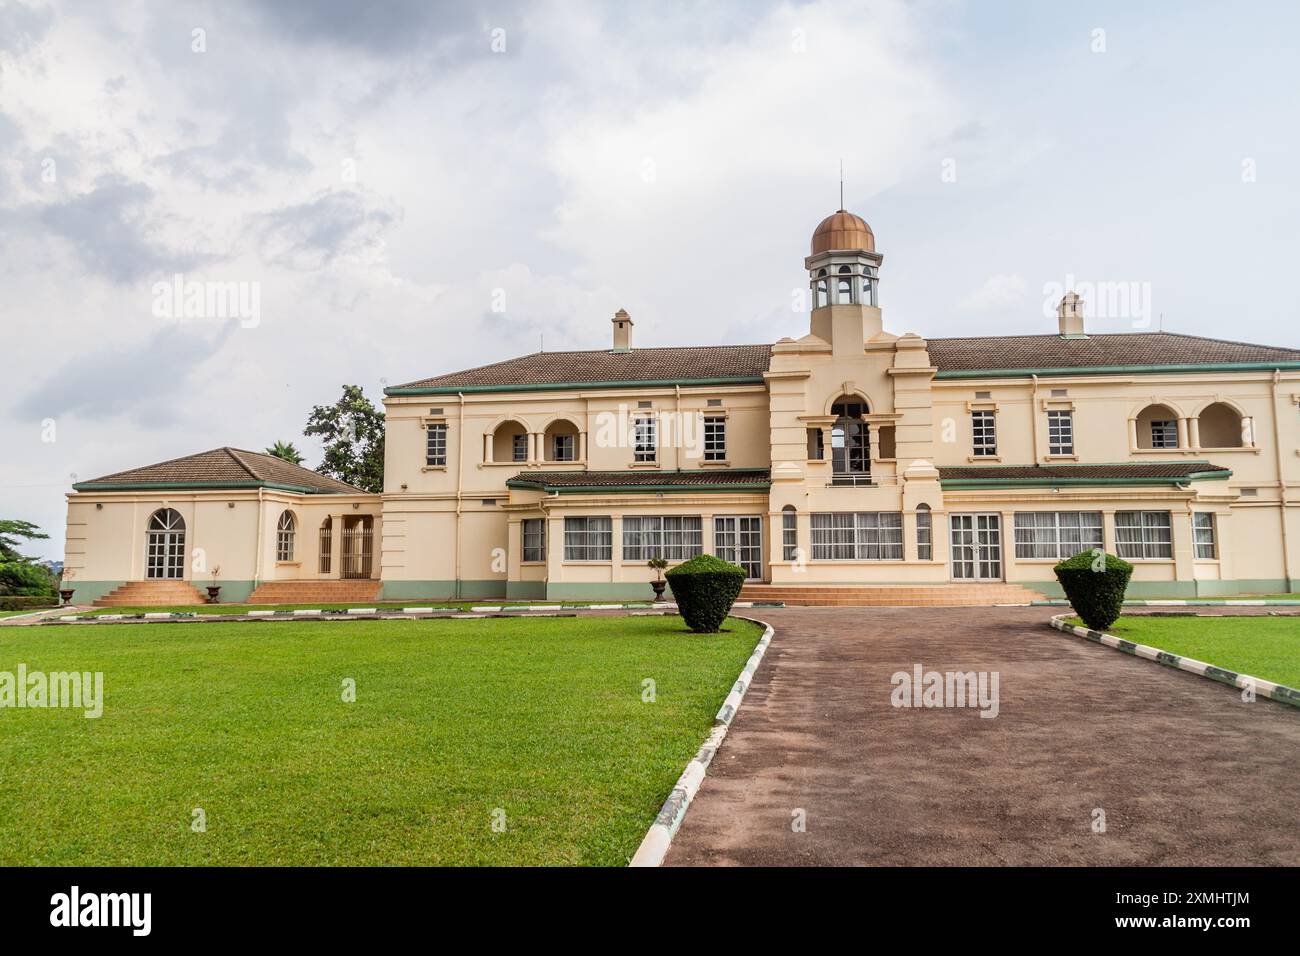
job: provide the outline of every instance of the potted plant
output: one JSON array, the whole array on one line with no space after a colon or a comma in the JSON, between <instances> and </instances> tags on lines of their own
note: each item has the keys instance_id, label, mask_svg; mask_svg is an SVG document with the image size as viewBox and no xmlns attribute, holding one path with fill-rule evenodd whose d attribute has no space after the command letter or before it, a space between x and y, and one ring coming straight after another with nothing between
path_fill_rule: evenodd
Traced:
<instances>
[{"instance_id":1,"label":"potted plant","mask_svg":"<svg viewBox=\"0 0 1300 956\"><path fill-rule=\"evenodd\" d=\"M667 560L657 555L647 561L647 566L655 571L656 579L650 582L655 595L654 601L663 601L664 592L666 587L666 582L663 577L663 572L668 566Z\"/></svg>"},{"instance_id":2,"label":"potted plant","mask_svg":"<svg viewBox=\"0 0 1300 956\"><path fill-rule=\"evenodd\" d=\"M64 606L69 606L73 595L76 589L61 586L58 592ZM60 585L64 585L73 578L74 571L65 567L61 573Z\"/></svg>"},{"instance_id":3,"label":"potted plant","mask_svg":"<svg viewBox=\"0 0 1300 956\"><path fill-rule=\"evenodd\" d=\"M213 583L206 588L208 599L208 603L215 604L219 603L219 594L221 590L221 586L216 583L220 573L220 566L212 568L212 579Z\"/></svg>"}]
</instances>

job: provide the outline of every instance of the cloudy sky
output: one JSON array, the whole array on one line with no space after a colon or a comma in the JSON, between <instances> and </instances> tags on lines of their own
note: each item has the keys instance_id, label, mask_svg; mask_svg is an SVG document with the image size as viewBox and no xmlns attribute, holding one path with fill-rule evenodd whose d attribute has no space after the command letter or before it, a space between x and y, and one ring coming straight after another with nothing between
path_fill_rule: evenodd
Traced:
<instances>
[{"instance_id":1,"label":"cloudy sky","mask_svg":"<svg viewBox=\"0 0 1300 956\"><path fill-rule=\"evenodd\" d=\"M381 387L538 349L605 348L617 307L633 314L638 345L768 342L807 331L795 298L811 229L838 206L839 164L845 167L845 205L870 221L884 256L881 297L887 329L930 336L1055 331L1043 305L1064 283L1124 283L1144 306L1089 323L1094 330L1125 331L1149 321L1170 330L1300 347L1294 284L1300 199L1298 6L1200 3L874 2L555 3L315 2L0 2L0 516L36 520L54 536L39 553L61 557L64 502L71 481L226 444L253 449L293 439L315 464L319 450L300 435L308 409L354 382L378 399ZM167 315L156 284L183 279L258 291L256 317Z\"/></svg>"}]
</instances>

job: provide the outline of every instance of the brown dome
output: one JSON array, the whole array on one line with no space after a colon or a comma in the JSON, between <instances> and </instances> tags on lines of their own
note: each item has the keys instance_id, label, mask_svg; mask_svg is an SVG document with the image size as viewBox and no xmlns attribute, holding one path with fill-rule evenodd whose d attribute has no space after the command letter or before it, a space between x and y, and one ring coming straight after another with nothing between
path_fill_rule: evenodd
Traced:
<instances>
[{"instance_id":1,"label":"brown dome","mask_svg":"<svg viewBox=\"0 0 1300 956\"><path fill-rule=\"evenodd\" d=\"M834 250L850 250L875 251L874 236L869 226L861 217L841 209L825 219L818 225L812 236L811 251L813 255Z\"/></svg>"}]
</instances>

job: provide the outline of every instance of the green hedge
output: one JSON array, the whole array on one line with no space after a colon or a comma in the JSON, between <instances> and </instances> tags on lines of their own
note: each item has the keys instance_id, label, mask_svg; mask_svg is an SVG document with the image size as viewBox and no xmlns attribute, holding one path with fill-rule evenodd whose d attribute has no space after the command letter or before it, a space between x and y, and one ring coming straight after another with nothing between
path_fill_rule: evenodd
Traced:
<instances>
[{"instance_id":1,"label":"green hedge","mask_svg":"<svg viewBox=\"0 0 1300 956\"><path fill-rule=\"evenodd\" d=\"M699 555L665 573L681 615L691 630L700 633L716 633L729 613L744 584L745 572L742 568L710 555Z\"/></svg>"},{"instance_id":2,"label":"green hedge","mask_svg":"<svg viewBox=\"0 0 1300 956\"><path fill-rule=\"evenodd\" d=\"M1100 551L1088 550L1056 564L1054 571L1074 611L1091 630L1103 630L1113 624L1121 614L1127 587L1133 571L1133 565L1115 556Z\"/></svg>"},{"instance_id":3,"label":"green hedge","mask_svg":"<svg viewBox=\"0 0 1300 956\"><path fill-rule=\"evenodd\" d=\"M6 595L0 597L0 610L8 611L33 610L59 606L59 597L35 596L24 596Z\"/></svg>"}]
</instances>

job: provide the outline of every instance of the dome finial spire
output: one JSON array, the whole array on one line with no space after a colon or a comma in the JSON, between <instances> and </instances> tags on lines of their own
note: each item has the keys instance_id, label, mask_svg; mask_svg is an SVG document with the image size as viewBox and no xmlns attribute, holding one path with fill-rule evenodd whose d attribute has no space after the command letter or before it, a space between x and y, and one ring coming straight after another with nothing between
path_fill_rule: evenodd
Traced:
<instances>
[{"instance_id":1,"label":"dome finial spire","mask_svg":"<svg viewBox=\"0 0 1300 956\"><path fill-rule=\"evenodd\" d=\"M840 163L840 201L838 209L842 212L844 209L844 177L843 160L841 156Z\"/></svg>"}]
</instances>

